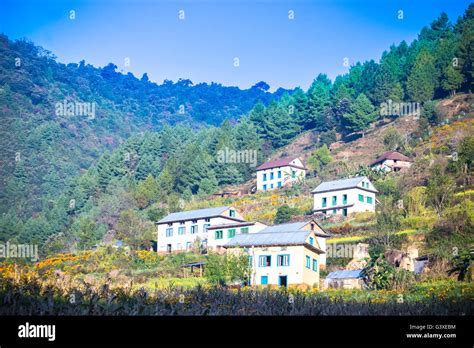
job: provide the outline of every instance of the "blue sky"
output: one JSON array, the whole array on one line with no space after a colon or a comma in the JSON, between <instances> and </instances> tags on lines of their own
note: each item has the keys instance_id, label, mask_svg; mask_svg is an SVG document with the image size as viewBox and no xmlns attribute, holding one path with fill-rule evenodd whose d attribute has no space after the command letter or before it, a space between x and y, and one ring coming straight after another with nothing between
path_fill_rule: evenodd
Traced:
<instances>
[{"instance_id":1,"label":"blue sky","mask_svg":"<svg viewBox=\"0 0 474 348\"><path fill-rule=\"evenodd\" d=\"M131 72L139 78L146 71L151 80L161 84L164 79L176 80L180 78L191 79L194 83L214 81L226 85L247 88L262 80L267 82L274 91L277 87L292 88L298 86L307 89L318 73L325 73L332 78L349 70L343 64L344 57L349 59L349 64L370 59L378 60L383 52L392 44L415 39L420 29L436 18L444 10L453 22L463 13L470 1L452 0L302 0L298 1L268 0L215 1L207 0L182 1L120 0L74 0L64 1L2 0L0 7L0 31L14 39L25 37L55 54L61 63L78 62L83 59L94 66L103 66L112 61L123 72ZM184 10L185 19L180 21L179 10ZM240 67L234 67L234 58L239 58ZM75 11L75 20L69 19L71 9ZM397 19L399 9L403 11L403 19ZM294 11L294 19L288 19L290 10ZM130 66L125 66L126 57L130 59Z\"/></svg>"}]
</instances>

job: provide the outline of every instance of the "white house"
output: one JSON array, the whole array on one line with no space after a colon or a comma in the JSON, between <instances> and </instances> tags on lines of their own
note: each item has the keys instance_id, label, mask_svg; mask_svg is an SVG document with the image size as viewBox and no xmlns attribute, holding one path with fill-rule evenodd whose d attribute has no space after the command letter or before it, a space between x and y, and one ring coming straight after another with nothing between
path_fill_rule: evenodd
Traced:
<instances>
[{"instance_id":1,"label":"white house","mask_svg":"<svg viewBox=\"0 0 474 348\"><path fill-rule=\"evenodd\" d=\"M412 159L398 152L394 151L389 151L391 152L386 152L380 156L375 160L368 165L375 170L383 170L387 172L393 171L396 172L408 168L412 165L413 161Z\"/></svg>"},{"instance_id":2,"label":"white house","mask_svg":"<svg viewBox=\"0 0 474 348\"><path fill-rule=\"evenodd\" d=\"M245 221L235 208L227 206L172 213L160 220L156 222L157 228L157 249L158 253L163 253L180 252L189 250L198 238L201 242L204 249L210 250L217 249L223 245L235 235L242 233L253 233L265 227L263 224ZM218 230L214 229L215 226L220 226Z\"/></svg>"},{"instance_id":3,"label":"white house","mask_svg":"<svg viewBox=\"0 0 474 348\"><path fill-rule=\"evenodd\" d=\"M276 225L266 227L258 233L283 232L289 233L293 232L308 231L313 231L315 236L315 240L312 238L308 239L311 245L315 245L325 253L319 255L320 261L320 265L323 270L326 266L326 239L331 236L314 220L306 220L308 221L295 222Z\"/></svg>"},{"instance_id":4,"label":"white house","mask_svg":"<svg viewBox=\"0 0 474 348\"><path fill-rule=\"evenodd\" d=\"M209 233L207 245L209 250L211 250L219 252L223 251L222 246L224 245L236 236L242 234L255 233L265 228L267 226L259 222L249 222L245 221L243 222L237 222L211 225L208 229Z\"/></svg>"},{"instance_id":5,"label":"white house","mask_svg":"<svg viewBox=\"0 0 474 348\"><path fill-rule=\"evenodd\" d=\"M324 182L322 183L312 191L314 199L314 206L313 211L328 214L340 214L344 216L356 212L375 211L376 189L366 176L347 179Z\"/></svg>"},{"instance_id":6,"label":"white house","mask_svg":"<svg viewBox=\"0 0 474 348\"><path fill-rule=\"evenodd\" d=\"M319 248L315 232L310 230L264 232L263 230L253 234L242 234L234 238L224 246L230 253L243 253L249 256L249 261L251 265L251 274L250 285L297 287L319 287L320 255L325 252Z\"/></svg>"},{"instance_id":7,"label":"white house","mask_svg":"<svg viewBox=\"0 0 474 348\"><path fill-rule=\"evenodd\" d=\"M306 174L306 169L302 161L298 158L286 158L264 163L256 169L257 173L257 191L264 191L277 189L281 187L287 186L304 178Z\"/></svg>"}]
</instances>

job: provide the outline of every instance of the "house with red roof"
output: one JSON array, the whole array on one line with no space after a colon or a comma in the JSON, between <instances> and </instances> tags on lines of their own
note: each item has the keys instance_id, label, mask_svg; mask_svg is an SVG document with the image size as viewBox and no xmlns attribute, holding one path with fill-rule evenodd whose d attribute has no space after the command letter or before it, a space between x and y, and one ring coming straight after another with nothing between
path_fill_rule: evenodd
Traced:
<instances>
[{"instance_id":1,"label":"house with red roof","mask_svg":"<svg viewBox=\"0 0 474 348\"><path fill-rule=\"evenodd\" d=\"M306 169L300 158L296 157L289 157L267 162L256 168L257 176L257 191L263 191L274 190L283 187L288 186L305 178L306 174Z\"/></svg>"},{"instance_id":2,"label":"house with red roof","mask_svg":"<svg viewBox=\"0 0 474 348\"><path fill-rule=\"evenodd\" d=\"M386 152L369 164L370 167L375 170L383 170L388 172L392 171L396 172L410 167L413 162L412 159L396 151L390 151Z\"/></svg>"}]
</instances>

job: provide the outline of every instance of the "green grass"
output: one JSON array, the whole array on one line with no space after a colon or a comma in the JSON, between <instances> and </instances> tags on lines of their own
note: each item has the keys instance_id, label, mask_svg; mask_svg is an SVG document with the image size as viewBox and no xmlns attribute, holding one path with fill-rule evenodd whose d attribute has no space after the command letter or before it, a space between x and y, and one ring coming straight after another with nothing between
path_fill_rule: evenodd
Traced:
<instances>
[{"instance_id":1,"label":"green grass","mask_svg":"<svg viewBox=\"0 0 474 348\"><path fill-rule=\"evenodd\" d=\"M203 285L207 283L205 278L190 277L188 278L152 278L148 279L145 283L139 283L134 285L134 288L145 288L151 290L157 289L161 289L173 287L189 289L196 287L198 285Z\"/></svg>"},{"instance_id":2,"label":"green grass","mask_svg":"<svg viewBox=\"0 0 474 348\"><path fill-rule=\"evenodd\" d=\"M350 236L334 238L328 239L327 243L340 243L357 242L362 241L368 239L372 237L372 235L360 235L358 236ZM409 235L423 232L415 229L405 229L407 230L402 230L395 233L395 235L399 236L402 235Z\"/></svg>"}]
</instances>

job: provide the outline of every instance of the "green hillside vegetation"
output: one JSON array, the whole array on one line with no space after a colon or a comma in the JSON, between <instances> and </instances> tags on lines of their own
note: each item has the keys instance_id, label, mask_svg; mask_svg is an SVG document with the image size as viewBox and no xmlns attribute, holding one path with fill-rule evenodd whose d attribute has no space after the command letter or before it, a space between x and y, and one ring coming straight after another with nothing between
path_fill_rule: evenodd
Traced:
<instances>
[{"instance_id":1,"label":"green hillside vegetation","mask_svg":"<svg viewBox=\"0 0 474 348\"><path fill-rule=\"evenodd\" d=\"M166 82L160 86L150 83L145 76L141 79L117 73L114 64L98 69L84 63L64 65L57 63L49 53L24 41L12 42L2 35L1 56L0 104L2 108L2 185L0 201L0 241L40 244L41 257L87 250L104 240L121 239L133 251L150 248L150 241L156 238L154 222L170 212L219 205L234 205L248 219L270 224L310 216L312 204L311 190L323 180L358 175L368 175L379 190L379 208L375 216L355 216L347 222L324 221L324 225L336 235L371 238L380 249L400 245L411 233L398 233L409 229L425 236L424 252L435 254L447 262L456 263L455 247L463 255L473 242L472 197L460 193L472 189L472 164L474 156L472 110L459 110L446 122L446 116L438 107L443 100L456 94L470 98L473 85L473 59L474 5L470 5L466 13L453 25L443 13L411 43L402 42L389 48L378 62L372 61L354 64L348 72L332 81L323 74L318 75L307 91L297 89L289 93L268 93L265 83L246 91L214 85L191 85L190 81ZM393 131L384 135L383 147L400 149L415 157L416 162L407 174L383 175L369 170L364 166L337 159L337 152L328 150L338 137L346 141L348 147L371 136L371 130L387 115L380 115L381 104L389 101L422 103L423 111L407 139ZM210 195L230 185L249 183L256 166L289 145L303 132L315 134L318 140L312 147L308 163L311 173L304 182L276 193L260 193L231 198L212 199ZM74 120L54 115L53 104L71 96L79 100L97 102L99 112L94 120ZM218 152L226 149L257 152L256 163L221 163ZM187 104L185 117L178 112L181 103ZM12 65L18 55L23 63L18 69ZM399 115L388 115L395 121Z\"/></svg>"}]
</instances>

